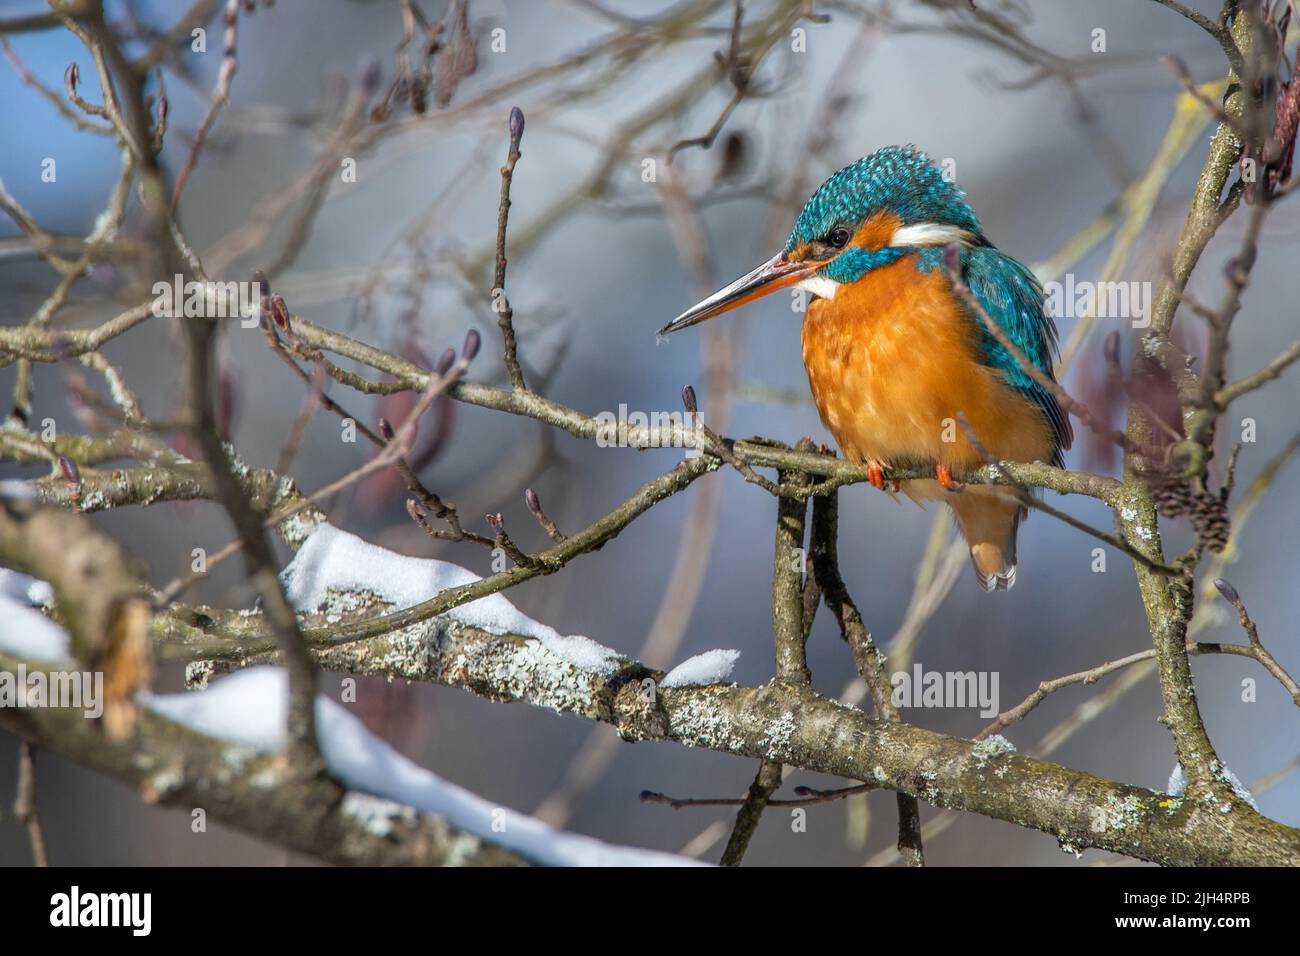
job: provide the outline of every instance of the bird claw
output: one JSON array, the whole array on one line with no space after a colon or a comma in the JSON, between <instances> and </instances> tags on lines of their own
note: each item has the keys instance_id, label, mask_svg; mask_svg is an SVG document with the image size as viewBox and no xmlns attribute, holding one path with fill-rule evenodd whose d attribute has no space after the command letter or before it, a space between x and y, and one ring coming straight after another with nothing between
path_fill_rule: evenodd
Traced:
<instances>
[{"instance_id":1,"label":"bird claw","mask_svg":"<svg viewBox=\"0 0 1300 956\"><path fill-rule=\"evenodd\" d=\"M884 490L885 486L885 481L883 468L880 462L870 459L867 463L867 477L871 485L879 490Z\"/></svg>"},{"instance_id":2,"label":"bird claw","mask_svg":"<svg viewBox=\"0 0 1300 956\"><path fill-rule=\"evenodd\" d=\"M949 467L938 463L935 467L936 477L940 485L945 489L951 492L961 491L965 486L961 483L954 480Z\"/></svg>"}]
</instances>

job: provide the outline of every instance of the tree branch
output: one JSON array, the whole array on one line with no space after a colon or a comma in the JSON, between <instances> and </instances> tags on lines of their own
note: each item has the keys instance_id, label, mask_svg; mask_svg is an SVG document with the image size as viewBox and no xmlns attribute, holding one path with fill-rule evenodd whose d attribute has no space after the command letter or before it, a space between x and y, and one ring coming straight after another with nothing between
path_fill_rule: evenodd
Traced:
<instances>
[{"instance_id":1,"label":"tree branch","mask_svg":"<svg viewBox=\"0 0 1300 956\"><path fill-rule=\"evenodd\" d=\"M380 638L313 650L322 667L338 671L429 682L465 689L492 701L523 702L610 724L627 740L666 740L876 784L945 808L968 811L1044 832L1077 849L1096 847L1168 865L1300 865L1300 831L1263 817L1239 801L1180 799L918 727L875 719L804 688L779 682L758 689L726 685L658 689L655 702L647 702L641 690L644 678L662 681L663 673L629 661L611 676L584 670L556 657L533 640L517 635L494 635L445 618L434 618ZM240 642L205 638L200 632L174 624L162 638L191 658L207 651L238 666L263 660L252 651L240 657ZM206 646L184 647L189 640L206 641Z\"/></svg>"}]
</instances>

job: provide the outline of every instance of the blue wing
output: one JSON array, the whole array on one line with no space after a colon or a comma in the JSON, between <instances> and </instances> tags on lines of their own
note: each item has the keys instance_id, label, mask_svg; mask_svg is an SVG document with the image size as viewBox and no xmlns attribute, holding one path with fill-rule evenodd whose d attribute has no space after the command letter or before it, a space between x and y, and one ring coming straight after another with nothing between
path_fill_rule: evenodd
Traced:
<instances>
[{"instance_id":1,"label":"blue wing","mask_svg":"<svg viewBox=\"0 0 1300 956\"><path fill-rule=\"evenodd\" d=\"M1031 271L1019 262L991 245L963 249L963 271L967 284L987 313L1039 370L1052 379L1052 359L1057 347L1057 331L1054 322L1044 309L1042 288ZM1052 428L1055 445L1052 463L1062 465L1062 451L1071 447L1073 436L1071 426L1055 397L1024 370L1014 356L990 334L978 316L971 317L980 327L986 364L998 370L1015 389L1042 409Z\"/></svg>"}]
</instances>

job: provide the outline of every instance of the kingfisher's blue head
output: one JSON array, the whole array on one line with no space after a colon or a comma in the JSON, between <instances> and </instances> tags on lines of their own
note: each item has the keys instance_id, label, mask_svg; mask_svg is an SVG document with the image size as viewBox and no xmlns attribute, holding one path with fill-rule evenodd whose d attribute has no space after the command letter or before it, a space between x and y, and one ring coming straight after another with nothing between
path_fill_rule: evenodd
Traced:
<instances>
[{"instance_id":1,"label":"kingfisher's blue head","mask_svg":"<svg viewBox=\"0 0 1300 956\"><path fill-rule=\"evenodd\" d=\"M693 307L660 331L665 333L689 326L785 287L798 286L817 297L832 298L840 285L855 282L869 271L894 262L906 255L958 242L970 245L984 242L981 227L962 190L925 153L911 146L887 146L839 170L823 183L807 201L781 254Z\"/></svg>"}]
</instances>

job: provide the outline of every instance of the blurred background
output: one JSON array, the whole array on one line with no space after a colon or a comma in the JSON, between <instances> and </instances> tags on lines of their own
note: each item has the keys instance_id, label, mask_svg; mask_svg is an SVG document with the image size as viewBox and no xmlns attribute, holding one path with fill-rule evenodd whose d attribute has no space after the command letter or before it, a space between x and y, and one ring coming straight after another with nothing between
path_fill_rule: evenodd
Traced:
<instances>
[{"instance_id":1,"label":"blurred background","mask_svg":"<svg viewBox=\"0 0 1300 956\"><path fill-rule=\"evenodd\" d=\"M1188 21L1146 0L999 2L813 3L822 23L798 17L804 3L754 0L745 4L746 50L760 56L736 109L725 63L734 12L730 0L658 2L423 0L424 15L449 24L423 114L399 96L373 117L397 77L402 7L386 0L280 0L239 18L238 75L180 204L183 228L212 275L241 280L262 267L295 314L427 362L478 326L486 344L469 377L502 384L490 265L509 107L520 105L528 120L513 186L507 286L528 374L550 398L585 412L680 410L680 387L695 384L706 422L729 435L830 441L806 393L797 314L780 295L657 346L654 331L700 297L778 251L803 201L828 173L882 145L912 142L954 167L991 239L1051 279L1096 280L1116 242L1112 233L1074 257L1070 244L1153 165L1181 88L1157 57L1176 53L1202 83L1223 76L1222 52ZM845 580L878 642L893 641L890 665L997 673L1003 710L1049 679L1141 650L1150 644L1131 569L1118 551L1095 573L1092 539L1039 514L1021 532L1019 585L1008 594L984 595L961 557L947 558L948 518L857 485L841 492L840 555ZM612 730L530 707L490 704L462 691L361 680L356 709L386 740L444 777L502 804L606 840L718 858L733 816L732 809L674 809L637 800L646 788L679 797L739 797L754 776L753 762L667 744L621 744ZM599 553L506 595L529 615L665 669L710 647L741 650L733 680L760 685L773 675L769 593L775 500L724 470L650 511ZM600 448L509 415L444 403L422 430L423 480L481 532L483 513L501 511L521 547L544 546L521 493L531 485L562 530L589 524L682 453ZM148 808L128 789L41 753L37 794L53 863L309 863L216 824L194 835L186 811ZM0 179L47 230L87 234L118 177L119 156L110 139L76 131L9 63L0 65ZM1019 749L1117 780L1163 789L1174 763L1152 672L1132 669L1093 686L1063 689L1006 734ZM1251 660L1195 658L1200 703L1218 751L1274 819L1300 826L1297 713L1282 688ZM1227 569L1272 652L1294 674L1299 668L1296 530L1300 511L1291 467L1239 531L1239 552ZM787 810L769 810L746 858L749 864L849 865L892 860L896 821L893 795L873 794L807 808L807 832L792 832ZM229 324L220 347L235 446L250 465L274 467L304 400L304 388L267 349L262 333ZM1231 377L1253 370L1297 337L1293 267L1299 230L1284 209L1272 217L1234 335ZM1082 865L1117 861L1091 850L1078 861L1046 835L922 805L930 864ZM188 569L192 547L217 551L232 531L215 504L164 504L96 516L164 583ZM330 503L334 523L393 549L490 572L485 550L430 541L406 516L401 484L381 476ZM1155 284L1165 270L1213 129L1195 128L1118 275ZM200 54L181 46L165 73L171 120L162 162L174 177L206 109L222 56L219 9ZM180 335L155 319L107 346L156 419L180 409ZM1253 417L1258 437L1240 452L1240 488L1294 436L1300 379L1294 372L1233 406L1226 429ZM0 221L0 322L22 324L52 289L53 276ZM57 29L9 35L10 53L41 83L60 91L66 65L79 63L86 96L97 97L89 54L69 32ZM368 446L342 443L336 416L316 414L290 471L309 492L357 467ZM1123 411L1100 356L1102 335L1118 328L1130 359L1134 334L1127 320L1098 320L1072 353L1064 384L1120 421ZM140 280L108 258L75 292L58 325L92 325L141 300ZM816 688L839 697L857 680L851 656L823 610L808 647ZM83 431L63 369L38 365L33 417ZM1192 295L1215 302L1243 223L1222 228L1190 284ZM189 4L118 0L107 11L140 34L136 52ZM227 607L252 603L233 560L188 597ZM907 720L968 737L988 723L973 709L910 709ZM1114 475L1112 451L1081 436L1067 464ZM0 863L27 864L26 837L7 815L0 825ZM0 805L7 811L15 783L16 741L0 733ZM1203 617L1199 639L1242 641L1234 615ZM370 421L397 408L335 387L330 393ZM1103 528L1110 520L1100 503L1053 497L1051 502ZM777 796L840 781L795 771ZM8 0L0 20L42 11L43 4ZM1187 545L1188 528L1166 520L1168 548ZM705 134L726 114L711 147L673 145ZM1201 338L1189 314L1179 318L1189 348ZM41 469L2 464L0 476L37 476ZM58 160L57 183L40 180L45 157ZM336 174L344 157L356 159L355 183ZM163 671L158 687L180 688L179 671ZM1257 700L1243 702L1243 679L1258 682ZM0 371L0 391L12 392L13 367Z\"/></svg>"}]
</instances>

